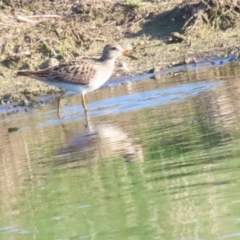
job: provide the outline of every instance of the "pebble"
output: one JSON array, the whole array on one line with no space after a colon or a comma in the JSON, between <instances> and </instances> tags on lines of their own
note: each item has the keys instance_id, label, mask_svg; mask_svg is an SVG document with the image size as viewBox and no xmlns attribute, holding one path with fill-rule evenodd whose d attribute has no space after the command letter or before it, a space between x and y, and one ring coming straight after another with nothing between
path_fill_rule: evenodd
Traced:
<instances>
[{"instance_id":1,"label":"pebble","mask_svg":"<svg viewBox=\"0 0 240 240\"><path fill-rule=\"evenodd\" d=\"M17 127L10 127L12 128L8 128L8 131L9 133L14 132L19 130L19 128Z\"/></svg>"}]
</instances>

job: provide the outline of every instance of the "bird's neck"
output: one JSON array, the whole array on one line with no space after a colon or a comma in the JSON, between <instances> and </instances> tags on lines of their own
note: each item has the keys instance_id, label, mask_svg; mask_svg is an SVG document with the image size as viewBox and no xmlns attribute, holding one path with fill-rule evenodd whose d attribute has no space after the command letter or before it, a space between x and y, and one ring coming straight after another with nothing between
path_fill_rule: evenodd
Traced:
<instances>
[{"instance_id":1,"label":"bird's neck","mask_svg":"<svg viewBox=\"0 0 240 240\"><path fill-rule=\"evenodd\" d=\"M99 61L104 62L113 62L114 65L115 62L117 57L110 57L108 53L104 52L103 53L101 57L100 57Z\"/></svg>"},{"instance_id":2,"label":"bird's neck","mask_svg":"<svg viewBox=\"0 0 240 240\"><path fill-rule=\"evenodd\" d=\"M106 58L102 57L98 60L103 63L104 63L104 64L109 66L110 67L114 67L116 60L116 58Z\"/></svg>"},{"instance_id":3,"label":"bird's neck","mask_svg":"<svg viewBox=\"0 0 240 240\"><path fill-rule=\"evenodd\" d=\"M115 62L116 60L116 58L107 58L103 56L102 56L99 60L103 62Z\"/></svg>"}]
</instances>

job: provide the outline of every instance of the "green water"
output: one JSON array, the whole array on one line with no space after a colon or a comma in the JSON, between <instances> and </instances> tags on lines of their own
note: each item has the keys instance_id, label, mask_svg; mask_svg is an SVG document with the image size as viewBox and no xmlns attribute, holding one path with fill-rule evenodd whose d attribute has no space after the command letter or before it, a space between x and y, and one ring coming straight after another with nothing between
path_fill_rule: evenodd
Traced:
<instances>
[{"instance_id":1,"label":"green water","mask_svg":"<svg viewBox=\"0 0 240 240\"><path fill-rule=\"evenodd\" d=\"M22 112L10 115L2 115L0 123L0 156L1 160L0 191L0 239L54 239L58 240L77 239L127 239L131 240L152 239L240 239L239 225L240 221L240 82L240 69L238 65L231 65L221 68L214 68L167 78L160 81L149 80L133 83L131 92L126 85L99 90L94 101L94 93L88 98L90 111L88 118L88 126L77 96L67 98L63 104L64 119L60 120L56 119L56 108L54 103L26 113ZM18 131L10 133L6 132L9 127L19 127ZM107 107L97 108L105 103Z\"/></svg>"}]
</instances>

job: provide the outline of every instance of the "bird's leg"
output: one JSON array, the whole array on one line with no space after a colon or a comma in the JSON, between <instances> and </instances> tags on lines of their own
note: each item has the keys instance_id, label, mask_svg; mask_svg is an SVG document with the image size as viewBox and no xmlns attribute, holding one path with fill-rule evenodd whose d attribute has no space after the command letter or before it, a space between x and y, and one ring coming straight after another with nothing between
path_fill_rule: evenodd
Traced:
<instances>
[{"instance_id":1,"label":"bird's leg","mask_svg":"<svg viewBox=\"0 0 240 240\"><path fill-rule=\"evenodd\" d=\"M85 125L84 125L86 129L89 127L89 121L88 114L85 110L85 119L86 121Z\"/></svg>"},{"instance_id":2,"label":"bird's leg","mask_svg":"<svg viewBox=\"0 0 240 240\"><path fill-rule=\"evenodd\" d=\"M82 105L85 111L85 114L88 110L85 102L84 94L82 94Z\"/></svg>"},{"instance_id":3,"label":"bird's leg","mask_svg":"<svg viewBox=\"0 0 240 240\"><path fill-rule=\"evenodd\" d=\"M62 92L58 98L57 101L57 114L58 118L61 118L60 111L60 102L61 98L65 93L65 91L62 91Z\"/></svg>"}]
</instances>

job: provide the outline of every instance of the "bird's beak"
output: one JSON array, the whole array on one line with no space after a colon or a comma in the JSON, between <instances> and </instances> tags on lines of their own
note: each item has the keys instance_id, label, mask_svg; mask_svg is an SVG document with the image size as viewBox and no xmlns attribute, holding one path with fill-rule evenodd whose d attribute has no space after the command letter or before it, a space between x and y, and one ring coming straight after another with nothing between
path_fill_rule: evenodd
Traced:
<instances>
[{"instance_id":1,"label":"bird's beak","mask_svg":"<svg viewBox=\"0 0 240 240\"><path fill-rule=\"evenodd\" d=\"M132 59L136 60L138 59L129 53L124 51L123 50L122 55L128 57Z\"/></svg>"}]
</instances>

